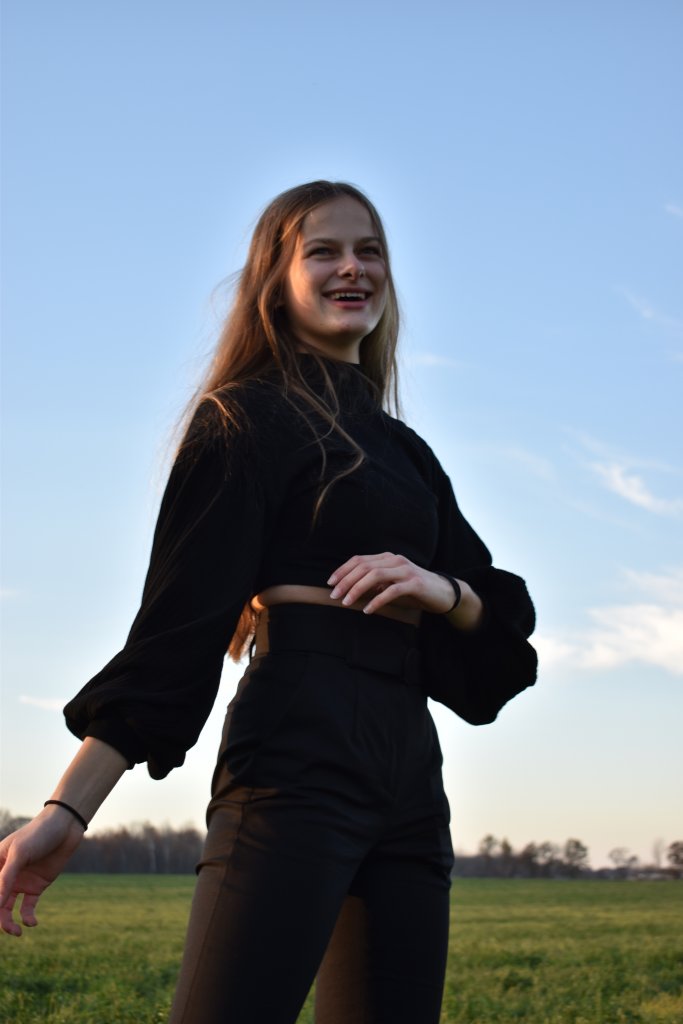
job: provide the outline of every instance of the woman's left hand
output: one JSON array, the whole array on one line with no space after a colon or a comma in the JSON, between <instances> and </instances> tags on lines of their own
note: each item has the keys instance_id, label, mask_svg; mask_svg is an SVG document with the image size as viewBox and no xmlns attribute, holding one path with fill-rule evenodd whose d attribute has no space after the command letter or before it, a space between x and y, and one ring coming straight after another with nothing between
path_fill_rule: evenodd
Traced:
<instances>
[{"instance_id":1,"label":"woman's left hand","mask_svg":"<svg viewBox=\"0 0 683 1024\"><path fill-rule=\"evenodd\" d=\"M453 586L446 578L418 566L402 555L387 552L380 554L354 556L335 570L327 582L334 587L329 597L340 600L346 607L369 598L362 611L370 614L391 603L436 614L446 614L452 609L454 598ZM480 600L465 581L459 581L463 597L452 614L453 624L466 629L475 627L479 622L483 608Z\"/></svg>"}]
</instances>

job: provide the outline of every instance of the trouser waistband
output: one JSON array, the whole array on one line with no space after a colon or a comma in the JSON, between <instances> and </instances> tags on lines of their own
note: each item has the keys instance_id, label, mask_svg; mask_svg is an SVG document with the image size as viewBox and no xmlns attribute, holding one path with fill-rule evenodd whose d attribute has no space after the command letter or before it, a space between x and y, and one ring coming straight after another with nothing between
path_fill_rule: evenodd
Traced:
<instances>
[{"instance_id":1,"label":"trouser waistband","mask_svg":"<svg viewBox=\"0 0 683 1024\"><path fill-rule=\"evenodd\" d=\"M420 658L417 646L417 627L382 616L312 604L288 603L264 609L260 615L254 642L254 655L259 656L268 652L291 651L320 653L342 658L349 666L392 675L409 685L420 685Z\"/></svg>"}]
</instances>

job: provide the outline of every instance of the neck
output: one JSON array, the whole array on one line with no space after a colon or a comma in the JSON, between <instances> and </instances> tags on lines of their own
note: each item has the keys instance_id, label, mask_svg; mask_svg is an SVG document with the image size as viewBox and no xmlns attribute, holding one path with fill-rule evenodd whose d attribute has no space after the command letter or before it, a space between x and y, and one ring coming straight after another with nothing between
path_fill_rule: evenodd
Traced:
<instances>
[{"instance_id":1,"label":"neck","mask_svg":"<svg viewBox=\"0 0 683 1024\"><path fill-rule=\"evenodd\" d=\"M301 346L296 350L303 354L314 354L332 361L349 363L355 365L360 365L360 342L356 342L349 345L342 345L332 350L309 343L306 347Z\"/></svg>"}]
</instances>

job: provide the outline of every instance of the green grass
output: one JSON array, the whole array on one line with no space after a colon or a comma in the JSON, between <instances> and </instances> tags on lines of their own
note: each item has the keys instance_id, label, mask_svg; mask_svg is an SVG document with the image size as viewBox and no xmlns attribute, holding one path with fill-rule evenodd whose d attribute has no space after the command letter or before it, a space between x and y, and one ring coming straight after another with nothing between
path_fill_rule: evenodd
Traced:
<instances>
[{"instance_id":1,"label":"green grass","mask_svg":"<svg viewBox=\"0 0 683 1024\"><path fill-rule=\"evenodd\" d=\"M538 1024L683 1024L683 886L675 882L596 882L461 880L454 884L450 954L442 1024L482 1024L523 1021Z\"/></svg>"},{"instance_id":2,"label":"green grass","mask_svg":"<svg viewBox=\"0 0 683 1024\"><path fill-rule=\"evenodd\" d=\"M672 882L625 883L494 880L456 880L453 887L452 940L441 1024L683 1024L683 884ZM9 1024L159 1024L167 1020L193 884L193 877L66 875L43 898L40 928L26 932L19 942L2 935L0 950L0 1020ZM300 1017L300 1024L313 1024L310 1000Z\"/></svg>"}]
</instances>

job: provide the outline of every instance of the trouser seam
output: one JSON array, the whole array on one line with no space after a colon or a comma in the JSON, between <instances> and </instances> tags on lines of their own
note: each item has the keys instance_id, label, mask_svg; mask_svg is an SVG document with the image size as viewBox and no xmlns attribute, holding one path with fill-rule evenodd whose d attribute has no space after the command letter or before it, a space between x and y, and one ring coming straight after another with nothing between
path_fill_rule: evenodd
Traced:
<instances>
[{"instance_id":1,"label":"trouser seam","mask_svg":"<svg viewBox=\"0 0 683 1024\"><path fill-rule=\"evenodd\" d=\"M239 823L234 835L230 850L222 859L221 884L224 882L242 831L244 823L245 812L252 799L254 789L250 788L248 792L248 798L241 804L239 812L240 818ZM215 916L219 911L219 901L216 900L209 916L204 932L201 948L196 957L196 963L200 962L205 949L210 941L211 925ZM188 987L181 1016L185 1017L185 1010L193 1005L193 997L195 993L198 972L194 969L191 983Z\"/></svg>"}]
</instances>

